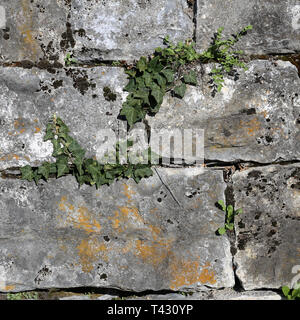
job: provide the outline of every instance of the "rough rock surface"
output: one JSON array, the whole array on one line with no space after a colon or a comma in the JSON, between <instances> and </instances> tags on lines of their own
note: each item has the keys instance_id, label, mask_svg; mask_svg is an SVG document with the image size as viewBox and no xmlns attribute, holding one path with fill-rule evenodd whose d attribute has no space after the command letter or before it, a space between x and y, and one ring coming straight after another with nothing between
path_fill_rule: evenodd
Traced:
<instances>
[{"instance_id":1,"label":"rough rock surface","mask_svg":"<svg viewBox=\"0 0 300 320\"><path fill-rule=\"evenodd\" d=\"M5 26L2 26L0 32L0 62L28 61L26 63L33 63L48 64L59 60L60 56L64 56L61 50L67 50L72 43L67 24L67 17L69 6L65 3L68 1L59 0L55 1L51 0L22 0L18 1L14 0L2 0L0 4L5 13L6 19Z\"/></svg>"},{"instance_id":2,"label":"rough rock surface","mask_svg":"<svg viewBox=\"0 0 300 320\"><path fill-rule=\"evenodd\" d=\"M215 235L215 231L224 223L224 215L216 209L215 202L224 198L225 185L222 172L205 169L159 169L159 177L156 175L137 184L131 180L116 182L109 187L103 186L100 191L84 185L79 191L74 177L50 180L46 183L41 182L38 186L24 181L11 179L1 180L0 217L0 278L5 285L1 291L19 291L37 288L96 287L116 288L127 291L196 289L205 286L216 288L234 286L234 281L229 241L226 236L222 237Z\"/></svg>"},{"instance_id":3,"label":"rough rock surface","mask_svg":"<svg viewBox=\"0 0 300 320\"><path fill-rule=\"evenodd\" d=\"M58 70L53 73L35 68L30 69L16 68L2 68L0 70L0 146L0 169L30 164L32 166L38 165L42 162L50 160L53 149L51 142L43 142L46 125L55 112L69 126L71 133L87 151L87 155L95 156L98 143L99 129L109 128L116 132L119 127L118 115L121 107L124 92L122 90L127 81L123 69L110 67L98 67L86 69L78 68L69 68ZM116 94L116 101L109 101L104 97L103 88L108 87Z\"/></svg>"},{"instance_id":4,"label":"rough rock surface","mask_svg":"<svg viewBox=\"0 0 300 320\"><path fill-rule=\"evenodd\" d=\"M206 49L211 42L212 35L219 27L224 27L224 35L229 36L241 30L248 25L253 25L253 30L237 44L237 48L244 50L245 53L255 54L290 53L299 52L300 48L300 5L298 0L289 0L289 1L275 0L271 1L267 0L231 0L224 2L217 0L197 0L197 45L199 50Z\"/></svg>"},{"instance_id":5,"label":"rough rock surface","mask_svg":"<svg viewBox=\"0 0 300 320\"><path fill-rule=\"evenodd\" d=\"M190 10L185 0L157 0L151 1L143 0L139 1L133 0L98 1L94 0L73 0L71 4L72 8L70 21L72 28L81 31L74 34L76 44L74 48L75 52L74 56L80 61L91 61L96 59L113 60L130 60L137 59L141 56L151 54L155 48L163 45L163 39L166 35L170 35L171 39L175 41L184 40L193 36L193 11Z\"/></svg>"},{"instance_id":6,"label":"rough rock surface","mask_svg":"<svg viewBox=\"0 0 300 320\"><path fill-rule=\"evenodd\" d=\"M288 62L279 61L275 64L269 61L255 60L248 64L248 71L242 71L238 81L227 78L221 92L212 97L210 88L207 83L210 79L207 74L212 67L208 66L205 71L199 67L198 74L199 85L197 87L189 86L183 99L174 98L169 95L165 98L160 111L153 117L148 117L148 121L151 128L162 129L178 128L182 129L195 128L204 129L204 156L206 160L233 161L256 161L262 163L268 163L283 160L296 160L300 158L300 81L295 66Z\"/></svg>"},{"instance_id":7,"label":"rough rock surface","mask_svg":"<svg viewBox=\"0 0 300 320\"><path fill-rule=\"evenodd\" d=\"M237 265L236 273L245 289L250 290L258 288L279 288L284 285L290 286L293 277L292 268L299 264L300 254L300 239L299 235L300 225L300 164L295 165L258 167L233 174L235 204L236 208L243 208L243 214L236 217L237 251L234 260Z\"/></svg>"}]
</instances>

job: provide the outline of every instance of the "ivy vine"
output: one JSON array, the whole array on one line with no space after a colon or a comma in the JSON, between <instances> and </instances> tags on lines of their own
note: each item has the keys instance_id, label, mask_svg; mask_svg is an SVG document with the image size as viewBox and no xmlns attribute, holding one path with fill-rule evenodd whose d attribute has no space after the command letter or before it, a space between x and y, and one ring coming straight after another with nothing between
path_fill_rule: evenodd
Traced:
<instances>
[{"instance_id":1,"label":"ivy vine","mask_svg":"<svg viewBox=\"0 0 300 320\"><path fill-rule=\"evenodd\" d=\"M225 74L238 75L236 68L246 68L245 63L239 60L239 56L243 52L232 49L236 42L250 30L253 26L248 26L227 40L222 39L223 28L219 28L213 38L211 46L204 53L197 53L194 47L195 43L190 40L176 44L171 42L168 36L164 39L165 48L158 47L152 55L147 58L142 56L135 65L127 67L126 73L129 81L124 90L129 93L120 112L120 116L124 117L130 127L144 119L146 115L154 115L159 111L166 93L170 91L176 97L183 98L188 85L197 86L197 74L191 67L193 62L206 63L213 62L217 65L211 70L211 86L213 95L222 89ZM54 115L47 125L44 141L51 141L53 148L52 156L56 159L55 163L45 162L39 167L35 168L28 165L21 168L21 179L38 182L41 178L47 180L52 175L59 177L69 174L75 176L80 186L84 184L94 185L98 188L102 185L112 183L115 179L132 178L138 183L143 178L147 178L153 174L151 167L151 157L157 156L148 149L144 151L148 159L148 163L140 163L136 164L130 163L123 164L120 160L120 154L121 148L126 148L132 145L132 141L126 141L121 144L117 142L115 149L116 163L103 164L94 159L84 157L86 152L75 139L69 135L70 130L60 118ZM65 59L68 65L75 62L69 54ZM112 99L111 93L105 88L104 93Z\"/></svg>"}]
</instances>

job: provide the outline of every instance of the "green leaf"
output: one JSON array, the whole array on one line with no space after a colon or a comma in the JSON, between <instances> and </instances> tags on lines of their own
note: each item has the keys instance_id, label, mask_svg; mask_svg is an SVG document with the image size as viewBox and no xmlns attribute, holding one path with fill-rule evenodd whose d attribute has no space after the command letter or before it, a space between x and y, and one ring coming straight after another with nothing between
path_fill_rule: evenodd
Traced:
<instances>
[{"instance_id":1,"label":"green leaf","mask_svg":"<svg viewBox=\"0 0 300 320\"><path fill-rule=\"evenodd\" d=\"M227 212L228 218L231 218L233 215L233 206L232 205L228 205L227 208Z\"/></svg>"},{"instance_id":2,"label":"green leaf","mask_svg":"<svg viewBox=\"0 0 300 320\"><path fill-rule=\"evenodd\" d=\"M91 175L93 180L96 182L98 178L99 170L97 162L93 162L92 164L87 167L87 172Z\"/></svg>"},{"instance_id":3,"label":"green leaf","mask_svg":"<svg viewBox=\"0 0 300 320\"><path fill-rule=\"evenodd\" d=\"M228 230L232 231L234 228L234 224L232 223L226 223L225 226Z\"/></svg>"},{"instance_id":4,"label":"green leaf","mask_svg":"<svg viewBox=\"0 0 300 320\"><path fill-rule=\"evenodd\" d=\"M181 98L183 98L185 94L186 90L186 85L187 84L183 83L182 84L174 88L174 91L175 95Z\"/></svg>"},{"instance_id":5,"label":"green leaf","mask_svg":"<svg viewBox=\"0 0 300 320\"><path fill-rule=\"evenodd\" d=\"M153 96L155 100L158 105L161 105L163 101L164 93L160 90L155 89L151 91L151 95Z\"/></svg>"},{"instance_id":6,"label":"green leaf","mask_svg":"<svg viewBox=\"0 0 300 320\"><path fill-rule=\"evenodd\" d=\"M134 176L137 178L143 178L148 177L153 175L153 172L151 168L149 167L144 167L146 168L136 169L134 172Z\"/></svg>"},{"instance_id":7,"label":"green leaf","mask_svg":"<svg viewBox=\"0 0 300 320\"><path fill-rule=\"evenodd\" d=\"M219 228L218 231L219 235L222 235L226 233L226 229L223 227Z\"/></svg>"},{"instance_id":8,"label":"green leaf","mask_svg":"<svg viewBox=\"0 0 300 320\"><path fill-rule=\"evenodd\" d=\"M46 129L46 133L43 140L46 141L50 140L54 138L54 134L53 129L54 131L54 127L53 123L48 123Z\"/></svg>"},{"instance_id":9,"label":"green leaf","mask_svg":"<svg viewBox=\"0 0 300 320\"><path fill-rule=\"evenodd\" d=\"M65 156L60 156L56 163L57 165L57 179L65 174L69 173L69 171L68 158Z\"/></svg>"},{"instance_id":10,"label":"green leaf","mask_svg":"<svg viewBox=\"0 0 300 320\"><path fill-rule=\"evenodd\" d=\"M129 92L133 92L136 88L136 84L135 79L130 79L128 83L124 88L123 90Z\"/></svg>"},{"instance_id":11,"label":"green leaf","mask_svg":"<svg viewBox=\"0 0 300 320\"><path fill-rule=\"evenodd\" d=\"M238 215L243 213L243 210L241 209L239 209L235 211L235 215Z\"/></svg>"},{"instance_id":12,"label":"green leaf","mask_svg":"<svg viewBox=\"0 0 300 320\"><path fill-rule=\"evenodd\" d=\"M282 289L283 294L287 297L289 293L290 289L288 286L283 286Z\"/></svg>"},{"instance_id":13,"label":"green leaf","mask_svg":"<svg viewBox=\"0 0 300 320\"><path fill-rule=\"evenodd\" d=\"M33 178L37 186L39 180L42 178L42 175L38 174L38 170L35 170L33 173Z\"/></svg>"},{"instance_id":14,"label":"green leaf","mask_svg":"<svg viewBox=\"0 0 300 320\"><path fill-rule=\"evenodd\" d=\"M184 77L183 78L185 83L188 84L193 85L197 85L197 76L195 72L193 71L192 71L188 74L184 75Z\"/></svg>"},{"instance_id":15,"label":"green leaf","mask_svg":"<svg viewBox=\"0 0 300 320\"><path fill-rule=\"evenodd\" d=\"M217 202L218 204L225 213L226 211L226 206L223 200L220 200Z\"/></svg>"},{"instance_id":16,"label":"green leaf","mask_svg":"<svg viewBox=\"0 0 300 320\"><path fill-rule=\"evenodd\" d=\"M172 83L174 80L174 74L173 70L169 69L165 69L161 71L161 75L162 73L163 75L166 79L168 83Z\"/></svg>"},{"instance_id":17,"label":"green leaf","mask_svg":"<svg viewBox=\"0 0 300 320\"><path fill-rule=\"evenodd\" d=\"M27 165L25 166L20 168L21 173L22 175L21 179L24 180L28 180L30 182L33 180L34 176L33 170L32 170L31 166Z\"/></svg>"},{"instance_id":18,"label":"green leaf","mask_svg":"<svg viewBox=\"0 0 300 320\"><path fill-rule=\"evenodd\" d=\"M146 58L142 56L139 60L137 64L137 69L141 72L145 71L147 67L147 60Z\"/></svg>"},{"instance_id":19,"label":"green leaf","mask_svg":"<svg viewBox=\"0 0 300 320\"><path fill-rule=\"evenodd\" d=\"M58 157L58 156L63 154L64 152L64 151L60 144L60 141L56 139L55 139L51 140L51 141L53 145L53 151L52 156L54 157Z\"/></svg>"},{"instance_id":20,"label":"green leaf","mask_svg":"<svg viewBox=\"0 0 300 320\"><path fill-rule=\"evenodd\" d=\"M126 106L124 107L123 107L120 114L125 116L130 127L131 126L138 120L138 112L134 107Z\"/></svg>"},{"instance_id":21,"label":"green leaf","mask_svg":"<svg viewBox=\"0 0 300 320\"><path fill-rule=\"evenodd\" d=\"M38 169L38 174L42 175L46 180L48 180L50 172L51 164L48 162L44 162Z\"/></svg>"}]
</instances>

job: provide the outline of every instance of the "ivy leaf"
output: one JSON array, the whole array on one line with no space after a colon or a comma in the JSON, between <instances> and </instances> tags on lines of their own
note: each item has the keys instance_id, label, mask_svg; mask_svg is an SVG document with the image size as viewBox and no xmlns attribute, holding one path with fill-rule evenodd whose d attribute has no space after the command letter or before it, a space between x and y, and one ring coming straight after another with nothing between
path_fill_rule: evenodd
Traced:
<instances>
[{"instance_id":1,"label":"ivy leaf","mask_svg":"<svg viewBox=\"0 0 300 320\"><path fill-rule=\"evenodd\" d=\"M163 101L164 94L163 94L162 90L159 90L155 89L151 91L151 94L154 98L158 105L161 105Z\"/></svg>"},{"instance_id":2,"label":"ivy leaf","mask_svg":"<svg viewBox=\"0 0 300 320\"><path fill-rule=\"evenodd\" d=\"M148 177L153 175L153 172L150 167L144 167L146 168L136 169L134 172L134 176L140 180L139 178L143 178Z\"/></svg>"},{"instance_id":3,"label":"ivy leaf","mask_svg":"<svg viewBox=\"0 0 300 320\"><path fill-rule=\"evenodd\" d=\"M197 85L197 76L195 72L193 71L191 71L191 72L185 75L184 76L183 78L185 83L188 84L193 85Z\"/></svg>"},{"instance_id":4,"label":"ivy leaf","mask_svg":"<svg viewBox=\"0 0 300 320\"><path fill-rule=\"evenodd\" d=\"M35 170L33 173L33 178L37 186L39 180L42 178L42 175L38 174L38 170Z\"/></svg>"},{"instance_id":5,"label":"ivy leaf","mask_svg":"<svg viewBox=\"0 0 300 320\"><path fill-rule=\"evenodd\" d=\"M230 205L228 206L227 207L227 212L229 221L230 219L233 215L233 207L234 206Z\"/></svg>"},{"instance_id":6,"label":"ivy leaf","mask_svg":"<svg viewBox=\"0 0 300 320\"><path fill-rule=\"evenodd\" d=\"M185 94L186 90L186 85L187 84L183 83L182 84L174 88L174 91L175 95L181 98L183 98Z\"/></svg>"},{"instance_id":7,"label":"ivy leaf","mask_svg":"<svg viewBox=\"0 0 300 320\"><path fill-rule=\"evenodd\" d=\"M55 139L51 140L51 141L53 145L53 151L52 156L54 157L58 157L58 156L63 154L64 151L60 144L59 140Z\"/></svg>"},{"instance_id":8,"label":"ivy leaf","mask_svg":"<svg viewBox=\"0 0 300 320\"><path fill-rule=\"evenodd\" d=\"M172 83L174 80L174 74L173 70L169 69L165 69L161 71L161 72L166 79L168 83Z\"/></svg>"},{"instance_id":9,"label":"ivy leaf","mask_svg":"<svg viewBox=\"0 0 300 320\"><path fill-rule=\"evenodd\" d=\"M124 107L123 107L120 114L125 116L130 127L136 122L138 118L138 114L137 110L134 107L126 106Z\"/></svg>"},{"instance_id":10,"label":"ivy leaf","mask_svg":"<svg viewBox=\"0 0 300 320\"><path fill-rule=\"evenodd\" d=\"M93 162L92 164L87 167L87 171L92 177L93 181L95 181L95 184L98 178L99 171L98 167L97 162Z\"/></svg>"},{"instance_id":11,"label":"ivy leaf","mask_svg":"<svg viewBox=\"0 0 300 320\"><path fill-rule=\"evenodd\" d=\"M235 211L236 216L237 215L243 213L243 210L241 209L239 209Z\"/></svg>"},{"instance_id":12,"label":"ivy leaf","mask_svg":"<svg viewBox=\"0 0 300 320\"><path fill-rule=\"evenodd\" d=\"M131 78L128 83L124 88L123 90L128 92L132 92L135 91L136 87L135 79Z\"/></svg>"},{"instance_id":13,"label":"ivy leaf","mask_svg":"<svg viewBox=\"0 0 300 320\"><path fill-rule=\"evenodd\" d=\"M146 86L147 87L149 88L151 84L152 80L151 74L148 72L144 72L143 76L144 82Z\"/></svg>"},{"instance_id":14,"label":"ivy leaf","mask_svg":"<svg viewBox=\"0 0 300 320\"><path fill-rule=\"evenodd\" d=\"M28 180L30 182L33 180L34 176L33 170L32 170L31 166L27 165L25 166L20 168L21 173L22 175L21 179L24 180Z\"/></svg>"},{"instance_id":15,"label":"ivy leaf","mask_svg":"<svg viewBox=\"0 0 300 320\"><path fill-rule=\"evenodd\" d=\"M43 139L45 141L46 141L50 140L54 138L53 126L55 126L51 123L48 123L46 129L46 133Z\"/></svg>"},{"instance_id":16,"label":"ivy leaf","mask_svg":"<svg viewBox=\"0 0 300 320\"><path fill-rule=\"evenodd\" d=\"M147 67L147 60L143 55L139 60L137 64L137 69L141 72L145 71Z\"/></svg>"},{"instance_id":17,"label":"ivy leaf","mask_svg":"<svg viewBox=\"0 0 300 320\"><path fill-rule=\"evenodd\" d=\"M65 156L60 156L57 161L57 178L58 178L69 172L68 158Z\"/></svg>"},{"instance_id":18,"label":"ivy leaf","mask_svg":"<svg viewBox=\"0 0 300 320\"><path fill-rule=\"evenodd\" d=\"M155 79L160 87L164 89L166 86L166 82L167 82L165 78L157 73L158 74L155 74L153 78Z\"/></svg>"},{"instance_id":19,"label":"ivy leaf","mask_svg":"<svg viewBox=\"0 0 300 320\"><path fill-rule=\"evenodd\" d=\"M51 164L48 162L44 162L38 169L38 174L42 175L46 180L48 180L50 172Z\"/></svg>"}]
</instances>

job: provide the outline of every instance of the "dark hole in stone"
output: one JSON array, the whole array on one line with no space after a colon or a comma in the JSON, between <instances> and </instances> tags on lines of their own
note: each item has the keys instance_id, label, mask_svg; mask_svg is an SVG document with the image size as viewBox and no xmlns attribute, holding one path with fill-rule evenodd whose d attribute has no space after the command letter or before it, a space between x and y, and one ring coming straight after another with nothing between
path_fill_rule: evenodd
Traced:
<instances>
[{"instance_id":1,"label":"dark hole in stone","mask_svg":"<svg viewBox=\"0 0 300 320\"><path fill-rule=\"evenodd\" d=\"M160 202L163 200L160 198L158 198L157 201Z\"/></svg>"},{"instance_id":2,"label":"dark hole in stone","mask_svg":"<svg viewBox=\"0 0 300 320\"><path fill-rule=\"evenodd\" d=\"M172 222L169 218L167 221L167 223L172 224L174 224L173 221Z\"/></svg>"},{"instance_id":3,"label":"dark hole in stone","mask_svg":"<svg viewBox=\"0 0 300 320\"><path fill-rule=\"evenodd\" d=\"M272 237L275 233L276 235L276 230L272 229L267 235L268 237Z\"/></svg>"},{"instance_id":4,"label":"dark hole in stone","mask_svg":"<svg viewBox=\"0 0 300 320\"><path fill-rule=\"evenodd\" d=\"M104 240L107 242L111 241L109 240L111 239L107 236L103 236Z\"/></svg>"},{"instance_id":5,"label":"dark hole in stone","mask_svg":"<svg viewBox=\"0 0 300 320\"><path fill-rule=\"evenodd\" d=\"M100 279L107 280L107 275L105 274L101 274L100 277Z\"/></svg>"}]
</instances>

